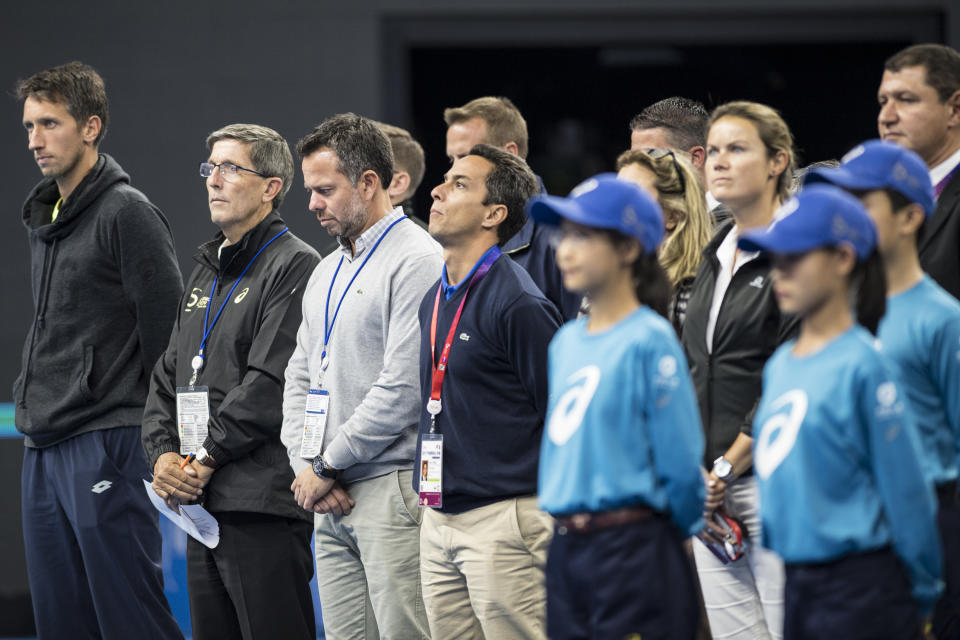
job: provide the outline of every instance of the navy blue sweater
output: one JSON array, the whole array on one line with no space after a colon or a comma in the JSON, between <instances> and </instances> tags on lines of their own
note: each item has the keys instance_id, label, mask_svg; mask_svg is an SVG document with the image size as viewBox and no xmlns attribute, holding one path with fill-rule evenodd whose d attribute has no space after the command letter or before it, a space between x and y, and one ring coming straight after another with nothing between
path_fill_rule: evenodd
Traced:
<instances>
[{"instance_id":1,"label":"navy blue sweater","mask_svg":"<svg viewBox=\"0 0 960 640\"><path fill-rule=\"evenodd\" d=\"M547 368L548 344L563 321L555 306L545 298L527 272L512 260L503 255L496 260L484 278L470 290L451 348L441 396L443 410L437 418L437 430L443 434L443 512L458 513L510 497L536 494L541 435L548 401ZM416 457L419 461L422 436L430 431L430 417L425 408L430 395L432 373L430 331L433 309L440 280L426 294L420 307L421 339L420 375L422 404ZM441 294L436 336L436 355L438 359L452 322L467 288L464 282L447 301ZM414 489L419 490L419 473L414 473Z\"/></svg>"}]
</instances>

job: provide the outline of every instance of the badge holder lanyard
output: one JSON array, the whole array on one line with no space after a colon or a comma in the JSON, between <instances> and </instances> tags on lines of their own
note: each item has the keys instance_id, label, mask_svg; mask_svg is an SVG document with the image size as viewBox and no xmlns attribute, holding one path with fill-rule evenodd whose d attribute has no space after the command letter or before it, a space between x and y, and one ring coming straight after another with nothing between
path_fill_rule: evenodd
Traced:
<instances>
[{"instance_id":1,"label":"badge holder lanyard","mask_svg":"<svg viewBox=\"0 0 960 640\"><path fill-rule=\"evenodd\" d=\"M321 453L330 400L329 392L322 388L322 378L329 364L327 348L340 308L352 285L383 240L392 229L407 216L402 216L390 224L379 237L368 252L360 266L348 282L341 295L332 319L329 318L329 307L334 285L344 260L342 255L329 286L325 305L324 326L324 339L321 357L320 374L316 386L308 390L305 409L304 422L300 453L300 457L312 459Z\"/></svg>"},{"instance_id":2,"label":"badge holder lanyard","mask_svg":"<svg viewBox=\"0 0 960 640\"><path fill-rule=\"evenodd\" d=\"M437 508L442 507L443 434L437 430L437 418L442 410L441 393L453 340L468 296L473 286L483 278L502 252L497 247L481 262L470 281L451 324L438 363L435 351L439 308L443 288L442 284L438 286L431 322L431 358L432 376L430 398L425 407L430 417L430 432L421 436L421 455L418 471L421 475L419 486L419 505Z\"/></svg>"},{"instance_id":3,"label":"badge holder lanyard","mask_svg":"<svg viewBox=\"0 0 960 640\"><path fill-rule=\"evenodd\" d=\"M192 376L187 387L177 387L176 392L177 419L181 455L188 455L198 449L206 438L208 433L209 409L209 389L205 386L196 386L199 374L205 363L204 352L206 342L236 288L247 272L262 252L274 241L289 230L284 228L261 247L245 267L225 297L212 323L208 328L209 300L205 310L202 338L198 354L191 359ZM218 280L216 275L212 285L210 299L212 299Z\"/></svg>"}]
</instances>

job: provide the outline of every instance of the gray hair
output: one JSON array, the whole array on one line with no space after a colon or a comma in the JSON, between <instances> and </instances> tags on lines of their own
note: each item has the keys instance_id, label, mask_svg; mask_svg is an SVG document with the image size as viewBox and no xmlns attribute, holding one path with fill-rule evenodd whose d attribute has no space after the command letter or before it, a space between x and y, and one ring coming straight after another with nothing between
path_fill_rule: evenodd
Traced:
<instances>
[{"instance_id":1,"label":"gray hair","mask_svg":"<svg viewBox=\"0 0 960 640\"><path fill-rule=\"evenodd\" d=\"M279 209L292 184L294 173L293 158L287 141L276 131L267 127L251 124L230 124L213 132L206 138L206 145L209 151L216 142L226 139L231 139L249 145L249 155L254 169L268 177L276 177L282 180L281 190L273 200L273 210Z\"/></svg>"}]
</instances>

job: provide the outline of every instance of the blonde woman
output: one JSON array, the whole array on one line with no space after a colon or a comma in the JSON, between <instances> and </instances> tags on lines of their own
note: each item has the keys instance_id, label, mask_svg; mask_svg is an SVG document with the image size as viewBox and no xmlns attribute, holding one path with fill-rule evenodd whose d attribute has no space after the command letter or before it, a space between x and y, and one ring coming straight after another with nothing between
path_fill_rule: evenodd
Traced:
<instances>
[{"instance_id":1,"label":"blonde woman","mask_svg":"<svg viewBox=\"0 0 960 640\"><path fill-rule=\"evenodd\" d=\"M619 155L616 166L619 178L633 182L657 199L663 211L665 231L664 241L658 253L659 262L666 272L674 290L669 309L669 317L678 334L682 334L691 288L701 260L703 251L712 236L712 222L705 204L704 190L692 165L680 155L667 147L645 150L631 150Z\"/></svg>"},{"instance_id":2,"label":"blonde woman","mask_svg":"<svg viewBox=\"0 0 960 640\"><path fill-rule=\"evenodd\" d=\"M756 483L752 469L752 419L761 394L763 366L778 346L796 333L797 320L780 312L770 283L771 261L764 253L738 249L736 240L749 230L767 227L788 194L795 165L792 134L780 115L768 106L750 102L731 102L715 108L708 123L706 173L707 189L731 210L732 219L721 227L706 249L690 295L682 340L690 363L707 443L704 463L709 471L705 511L708 527L701 535L708 540L716 539L710 524L716 512L740 519L753 542L741 558L724 564L698 539L694 539L694 553L713 637L729 640L763 640L782 638L784 569L778 557L760 546L761 534Z\"/></svg>"}]
</instances>

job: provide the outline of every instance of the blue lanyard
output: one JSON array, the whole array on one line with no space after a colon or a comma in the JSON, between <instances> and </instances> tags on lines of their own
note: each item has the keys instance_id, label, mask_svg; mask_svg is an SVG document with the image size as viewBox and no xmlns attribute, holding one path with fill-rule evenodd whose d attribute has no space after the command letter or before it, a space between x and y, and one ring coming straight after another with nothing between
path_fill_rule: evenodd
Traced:
<instances>
[{"instance_id":1,"label":"blue lanyard","mask_svg":"<svg viewBox=\"0 0 960 640\"><path fill-rule=\"evenodd\" d=\"M208 326L208 317L210 306L209 302L212 298L218 282L218 276L215 276L204 315L203 333L198 355L193 358L191 365L194 371L194 374L190 384L192 386L195 381L198 374L204 363L203 356L206 342L224 309L231 298L234 291L249 269L258 257L271 243L289 230L285 228L262 246L244 268L240 275L230 289L223 301L212 323Z\"/></svg>"},{"instance_id":2,"label":"blue lanyard","mask_svg":"<svg viewBox=\"0 0 960 640\"><path fill-rule=\"evenodd\" d=\"M334 313L332 321L329 320L329 305L333 287L338 275L340 269L343 263L344 257L341 257L330 284L326 300L324 322L324 339L323 348L321 356L321 368L325 370L327 361L326 354L328 344L341 306L354 281L363 269L374 253L382 241L394 226L406 218L406 216L401 216L387 227L374 244L365 258L344 289Z\"/></svg>"}]
</instances>

